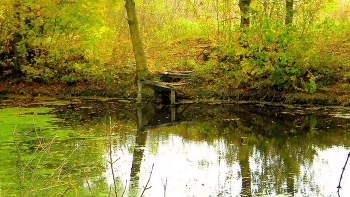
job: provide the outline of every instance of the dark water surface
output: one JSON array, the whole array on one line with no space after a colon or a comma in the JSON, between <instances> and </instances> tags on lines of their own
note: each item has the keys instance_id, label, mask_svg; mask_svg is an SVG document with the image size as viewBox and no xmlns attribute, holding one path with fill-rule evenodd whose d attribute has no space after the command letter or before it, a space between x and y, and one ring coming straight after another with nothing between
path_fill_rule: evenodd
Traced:
<instances>
[{"instance_id":1,"label":"dark water surface","mask_svg":"<svg viewBox=\"0 0 350 197\"><path fill-rule=\"evenodd\" d=\"M154 197L187 196L205 197L214 196L290 196L299 197L338 196L337 189L341 173L349 152L350 140L350 108L311 108L274 106L267 104L246 104L206 105L192 104L173 107L148 104L139 109L131 102L122 100L80 99L61 100L38 98L34 99L2 98L0 102L0 196L117 196L150 196ZM350 193L350 169L344 172L339 195L347 197Z\"/></svg>"}]
</instances>

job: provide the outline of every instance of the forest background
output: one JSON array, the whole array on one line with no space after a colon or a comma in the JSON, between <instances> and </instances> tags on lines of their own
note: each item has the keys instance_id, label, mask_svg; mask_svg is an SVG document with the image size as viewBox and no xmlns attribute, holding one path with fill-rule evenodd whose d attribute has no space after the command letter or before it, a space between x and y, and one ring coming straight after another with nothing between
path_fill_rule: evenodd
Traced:
<instances>
[{"instance_id":1,"label":"forest background","mask_svg":"<svg viewBox=\"0 0 350 197\"><path fill-rule=\"evenodd\" d=\"M193 70L194 74L190 84L182 90L193 98L213 98L229 100L246 99L300 103L350 104L350 2L346 0L263 0L246 1L212 0L135 0L141 37L148 62L148 68L153 79L158 79L158 73L170 70ZM1 0L0 7L0 94L41 95L96 95L101 96L136 97L136 88L135 84L136 70L124 2L119 0ZM242 2L247 3L246 10L242 9ZM292 5L292 10L288 10L288 6Z\"/></svg>"}]
</instances>

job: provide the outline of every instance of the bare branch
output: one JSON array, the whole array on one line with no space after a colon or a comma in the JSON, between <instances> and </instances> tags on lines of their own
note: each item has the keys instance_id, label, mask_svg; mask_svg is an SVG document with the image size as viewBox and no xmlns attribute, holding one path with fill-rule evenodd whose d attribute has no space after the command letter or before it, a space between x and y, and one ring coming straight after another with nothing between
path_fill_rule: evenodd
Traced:
<instances>
[{"instance_id":1,"label":"bare branch","mask_svg":"<svg viewBox=\"0 0 350 197\"><path fill-rule=\"evenodd\" d=\"M112 139L111 135L113 127L112 122L111 116L110 119L110 134L108 135L109 137L108 141L109 147L108 146L109 150L109 160L108 162L110 166L113 180L114 190L115 197L118 197L117 190L117 184L114 170L114 166L113 164L121 158L119 158L115 161L113 162L112 145Z\"/></svg>"},{"instance_id":2,"label":"bare branch","mask_svg":"<svg viewBox=\"0 0 350 197\"><path fill-rule=\"evenodd\" d=\"M126 190L127 184L127 179L126 181L123 193L122 193L121 197L124 196Z\"/></svg>"},{"instance_id":3,"label":"bare branch","mask_svg":"<svg viewBox=\"0 0 350 197\"><path fill-rule=\"evenodd\" d=\"M83 169L83 172L85 177L86 183L87 181L88 188L91 194L92 194L92 190L86 173Z\"/></svg>"},{"instance_id":4,"label":"bare branch","mask_svg":"<svg viewBox=\"0 0 350 197\"><path fill-rule=\"evenodd\" d=\"M165 184L163 180L162 181L164 189L164 197L166 196L167 180L167 179L166 177Z\"/></svg>"},{"instance_id":5,"label":"bare branch","mask_svg":"<svg viewBox=\"0 0 350 197\"><path fill-rule=\"evenodd\" d=\"M350 153L349 151L344 167L343 166L342 171L339 181L339 186L338 184L337 189L338 197L340 197L340 193L339 192L341 188L341 181L343 177L343 174L347 165L348 159L349 161Z\"/></svg>"},{"instance_id":6,"label":"bare branch","mask_svg":"<svg viewBox=\"0 0 350 197\"><path fill-rule=\"evenodd\" d=\"M154 164L153 162L150 174L147 182L146 185L145 185L143 190L140 196L141 197L142 197L146 190L151 188L153 186L148 187L148 185L150 181L153 171L154 165Z\"/></svg>"}]
</instances>

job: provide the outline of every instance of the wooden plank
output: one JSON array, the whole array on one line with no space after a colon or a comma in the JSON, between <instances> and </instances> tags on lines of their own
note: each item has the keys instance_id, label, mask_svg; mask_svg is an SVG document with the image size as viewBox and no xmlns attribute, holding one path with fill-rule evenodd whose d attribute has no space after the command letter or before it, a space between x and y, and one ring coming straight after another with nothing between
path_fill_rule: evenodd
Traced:
<instances>
[{"instance_id":1,"label":"wooden plank","mask_svg":"<svg viewBox=\"0 0 350 197\"><path fill-rule=\"evenodd\" d=\"M171 105L175 105L175 104L176 96L175 98L176 92L173 90L171 90L170 97Z\"/></svg>"},{"instance_id":2,"label":"wooden plank","mask_svg":"<svg viewBox=\"0 0 350 197\"><path fill-rule=\"evenodd\" d=\"M164 84L159 82L148 80L142 80L141 82L146 85L150 86L153 89L157 91L164 92L170 92L171 90L178 91L178 88L177 88L173 86Z\"/></svg>"},{"instance_id":3,"label":"wooden plank","mask_svg":"<svg viewBox=\"0 0 350 197\"><path fill-rule=\"evenodd\" d=\"M164 77L175 78L186 78L190 76L194 71L167 71L163 73L158 74Z\"/></svg>"},{"instance_id":4,"label":"wooden plank","mask_svg":"<svg viewBox=\"0 0 350 197\"><path fill-rule=\"evenodd\" d=\"M138 95L137 102L140 103L141 103L141 94L142 84L145 85L149 86L151 88L157 93L162 95L163 97L163 101L170 101L171 106L176 104L176 96L185 96L186 94L170 83L161 82L144 79L142 79L141 78L140 83L138 86Z\"/></svg>"},{"instance_id":5,"label":"wooden plank","mask_svg":"<svg viewBox=\"0 0 350 197\"><path fill-rule=\"evenodd\" d=\"M190 74L194 72L195 71L177 71L171 70L169 71L164 72L167 73L173 73L186 74Z\"/></svg>"},{"instance_id":6,"label":"wooden plank","mask_svg":"<svg viewBox=\"0 0 350 197\"><path fill-rule=\"evenodd\" d=\"M161 74L168 75L176 75L183 76L187 76L194 72L195 71L167 71Z\"/></svg>"}]
</instances>

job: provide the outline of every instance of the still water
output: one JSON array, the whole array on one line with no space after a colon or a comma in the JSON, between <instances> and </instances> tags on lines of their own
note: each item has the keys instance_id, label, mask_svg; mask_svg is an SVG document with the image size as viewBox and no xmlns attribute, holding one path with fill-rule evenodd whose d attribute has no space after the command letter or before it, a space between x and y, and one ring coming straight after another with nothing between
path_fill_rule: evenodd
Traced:
<instances>
[{"instance_id":1,"label":"still water","mask_svg":"<svg viewBox=\"0 0 350 197\"><path fill-rule=\"evenodd\" d=\"M59 100L44 98L21 99L15 98L1 98L0 103L0 196L142 196L162 197L197 196L201 197L218 196L287 196L292 197L350 196L350 170L345 170L341 182L342 188L336 193L341 174L350 150L350 108L345 108L273 106L269 104L257 103L215 105L191 104L173 107L148 104L139 109L131 102L122 100L80 99Z\"/></svg>"}]
</instances>

